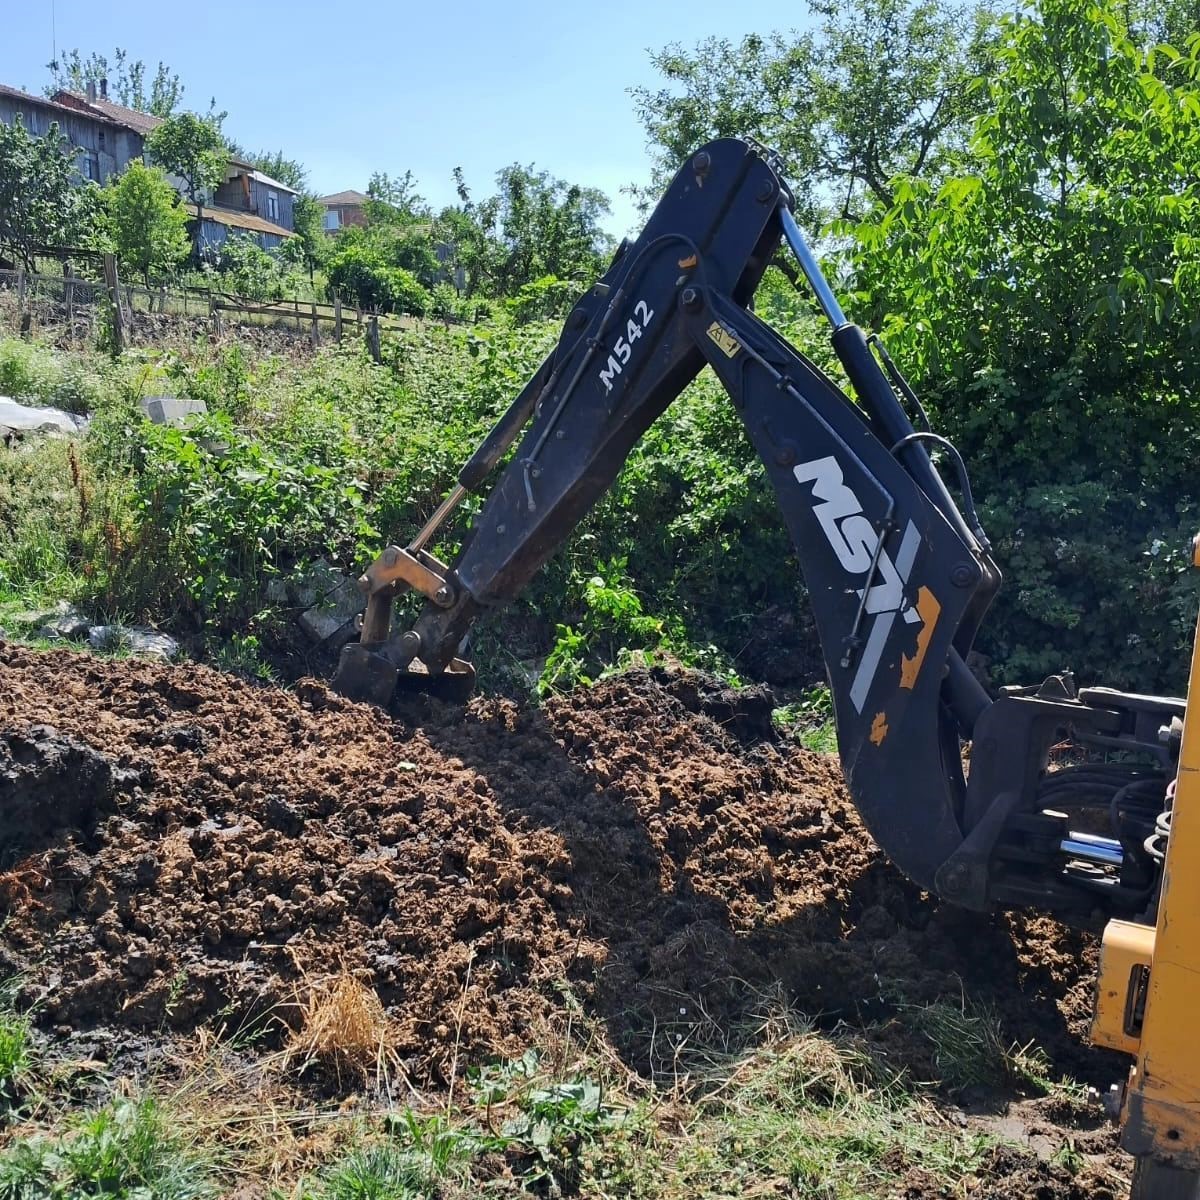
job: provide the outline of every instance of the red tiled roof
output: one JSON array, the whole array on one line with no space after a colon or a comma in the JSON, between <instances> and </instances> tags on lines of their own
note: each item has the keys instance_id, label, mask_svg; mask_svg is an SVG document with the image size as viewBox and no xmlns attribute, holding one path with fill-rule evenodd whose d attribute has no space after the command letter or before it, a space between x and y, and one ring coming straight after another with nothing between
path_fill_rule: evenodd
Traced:
<instances>
[{"instance_id":1,"label":"red tiled roof","mask_svg":"<svg viewBox=\"0 0 1200 1200\"><path fill-rule=\"evenodd\" d=\"M67 102L72 108L78 108L128 128L144 136L163 123L162 118L132 109L105 98L90 99L86 96L76 92L64 90L56 93L56 98L65 96L69 98Z\"/></svg>"},{"instance_id":2,"label":"red tiled roof","mask_svg":"<svg viewBox=\"0 0 1200 1200\"><path fill-rule=\"evenodd\" d=\"M103 114L87 112L76 105L63 103L58 100L31 94L12 87L0 84L0 94L43 107L73 115L78 115L81 111L105 124L113 124L112 119ZM55 96L63 94L57 92Z\"/></svg>"},{"instance_id":3,"label":"red tiled roof","mask_svg":"<svg viewBox=\"0 0 1200 1200\"><path fill-rule=\"evenodd\" d=\"M319 198L318 202L325 207L346 206L362 206L370 199L366 194L353 190L348 190Z\"/></svg>"}]
</instances>

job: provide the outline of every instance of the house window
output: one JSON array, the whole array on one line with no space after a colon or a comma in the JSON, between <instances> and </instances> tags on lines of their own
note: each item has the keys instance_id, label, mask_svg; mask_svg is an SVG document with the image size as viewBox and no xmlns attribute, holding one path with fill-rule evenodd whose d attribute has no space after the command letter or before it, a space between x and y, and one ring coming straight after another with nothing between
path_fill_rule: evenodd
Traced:
<instances>
[{"instance_id":1,"label":"house window","mask_svg":"<svg viewBox=\"0 0 1200 1200\"><path fill-rule=\"evenodd\" d=\"M272 191L268 191L267 196L267 214L269 219L278 223L279 217L279 213L278 194Z\"/></svg>"},{"instance_id":2,"label":"house window","mask_svg":"<svg viewBox=\"0 0 1200 1200\"><path fill-rule=\"evenodd\" d=\"M334 209L328 209L324 215L324 229L327 231L336 231L340 226L340 215L338 211Z\"/></svg>"}]
</instances>

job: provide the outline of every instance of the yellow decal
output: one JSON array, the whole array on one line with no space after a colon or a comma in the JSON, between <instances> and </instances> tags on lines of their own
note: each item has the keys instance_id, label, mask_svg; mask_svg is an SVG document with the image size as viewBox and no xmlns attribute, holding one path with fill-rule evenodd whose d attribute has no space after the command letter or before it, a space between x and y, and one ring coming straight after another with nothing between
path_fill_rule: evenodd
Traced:
<instances>
[{"instance_id":1,"label":"yellow decal","mask_svg":"<svg viewBox=\"0 0 1200 1200\"><path fill-rule=\"evenodd\" d=\"M734 357L741 349L741 344L728 332L718 322L714 321L707 330L708 337L730 358Z\"/></svg>"},{"instance_id":2,"label":"yellow decal","mask_svg":"<svg viewBox=\"0 0 1200 1200\"><path fill-rule=\"evenodd\" d=\"M888 725L885 712L881 710L875 717L873 721L869 737L871 742L877 746L881 745L888 733Z\"/></svg>"},{"instance_id":3,"label":"yellow decal","mask_svg":"<svg viewBox=\"0 0 1200 1200\"><path fill-rule=\"evenodd\" d=\"M682 269L690 269L695 267L698 262L697 254L693 254L678 261L678 266Z\"/></svg>"},{"instance_id":4,"label":"yellow decal","mask_svg":"<svg viewBox=\"0 0 1200 1200\"><path fill-rule=\"evenodd\" d=\"M912 690L920 672L935 627L939 618L941 609L940 603L928 587L923 586L919 589L916 610L922 622L917 638L915 653L912 657L902 656L900 680L900 688Z\"/></svg>"}]
</instances>

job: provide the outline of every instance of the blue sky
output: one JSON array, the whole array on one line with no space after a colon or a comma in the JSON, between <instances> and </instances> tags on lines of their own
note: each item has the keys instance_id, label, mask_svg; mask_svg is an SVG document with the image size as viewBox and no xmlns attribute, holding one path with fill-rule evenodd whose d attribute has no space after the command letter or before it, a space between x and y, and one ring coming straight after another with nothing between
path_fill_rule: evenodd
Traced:
<instances>
[{"instance_id":1,"label":"blue sky","mask_svg":"<svg viewBox=\"0 0 1200 1200\"><path fill-rule=\"evenodd\" d=\"M647 52L678 40L688 46L711 34L730 37L794 28L807 20L804 6L772 0L606 0L600 4L553 0L510 0L506 3L385 3L301 0L270 4L211 0L196 5L176 0L0 0L0 82L37 92L47 83L52 47L110 53L119 45L152 67L163 59L186 85L185 106L205 110L212 95L229 114L224 129L248 149L280 149L305 163L318 192L365 187L371 171L415 172L424 195L436 204L453 200L452 169L461 164L476 195L489 193L497 169L514 161L534 164L563 178L604 189L613 200L612 232L622 234L636 221L630 201L618 194L624 184L644 181L649 169L645 143L627 88L657 82Z\"/></svg>"}]
</instances>

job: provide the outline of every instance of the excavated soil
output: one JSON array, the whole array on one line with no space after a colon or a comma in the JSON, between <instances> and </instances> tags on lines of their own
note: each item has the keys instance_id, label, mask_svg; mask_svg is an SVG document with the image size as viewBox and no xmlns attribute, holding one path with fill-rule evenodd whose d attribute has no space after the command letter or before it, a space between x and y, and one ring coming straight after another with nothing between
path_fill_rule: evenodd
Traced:
<instances>
[{"instance_id":1,"label":"excavated soil","mask_svg":"<svg viewBox=\"0 0 1200 1200\"><path fill-rule=\"evenodd\" d=\"M845 796L836 762L773 738L768 692L724 692L696 676L634 671L535 710L497 699L476 699L464 710L422 700L392 718L307 682L292 692L254 687L201 666L102 661L63 650L47 654L0 643L1 968L24 972L43 1021L62 1032L113 1027L159 1032L215 1023L242 1027L271 1014L293 1021L306 982L343 968L372 984L386 1008L405 1070L413 1080L436 1084L458 1063L520 1053L581 1009L636 1071L669 1070L679 1047L720 1042L778 995L825 1023L867 1027L880 1050L918 1078L938 1078L930 1042L914 1028L909 1006L964 997L995 1006L1009 1039L1040 1045L1056 1069L1105 1087L1124 1070L1116 1059L1085 1048L1096 942L1042 917L976 916L939 905L900 878L870 841ZM1088 1195L1027 1155L1010 1172L999 1162L1006 1197ZM916 1179L908 1196L940 1194Z\"/></svg>"}]
</instances>

